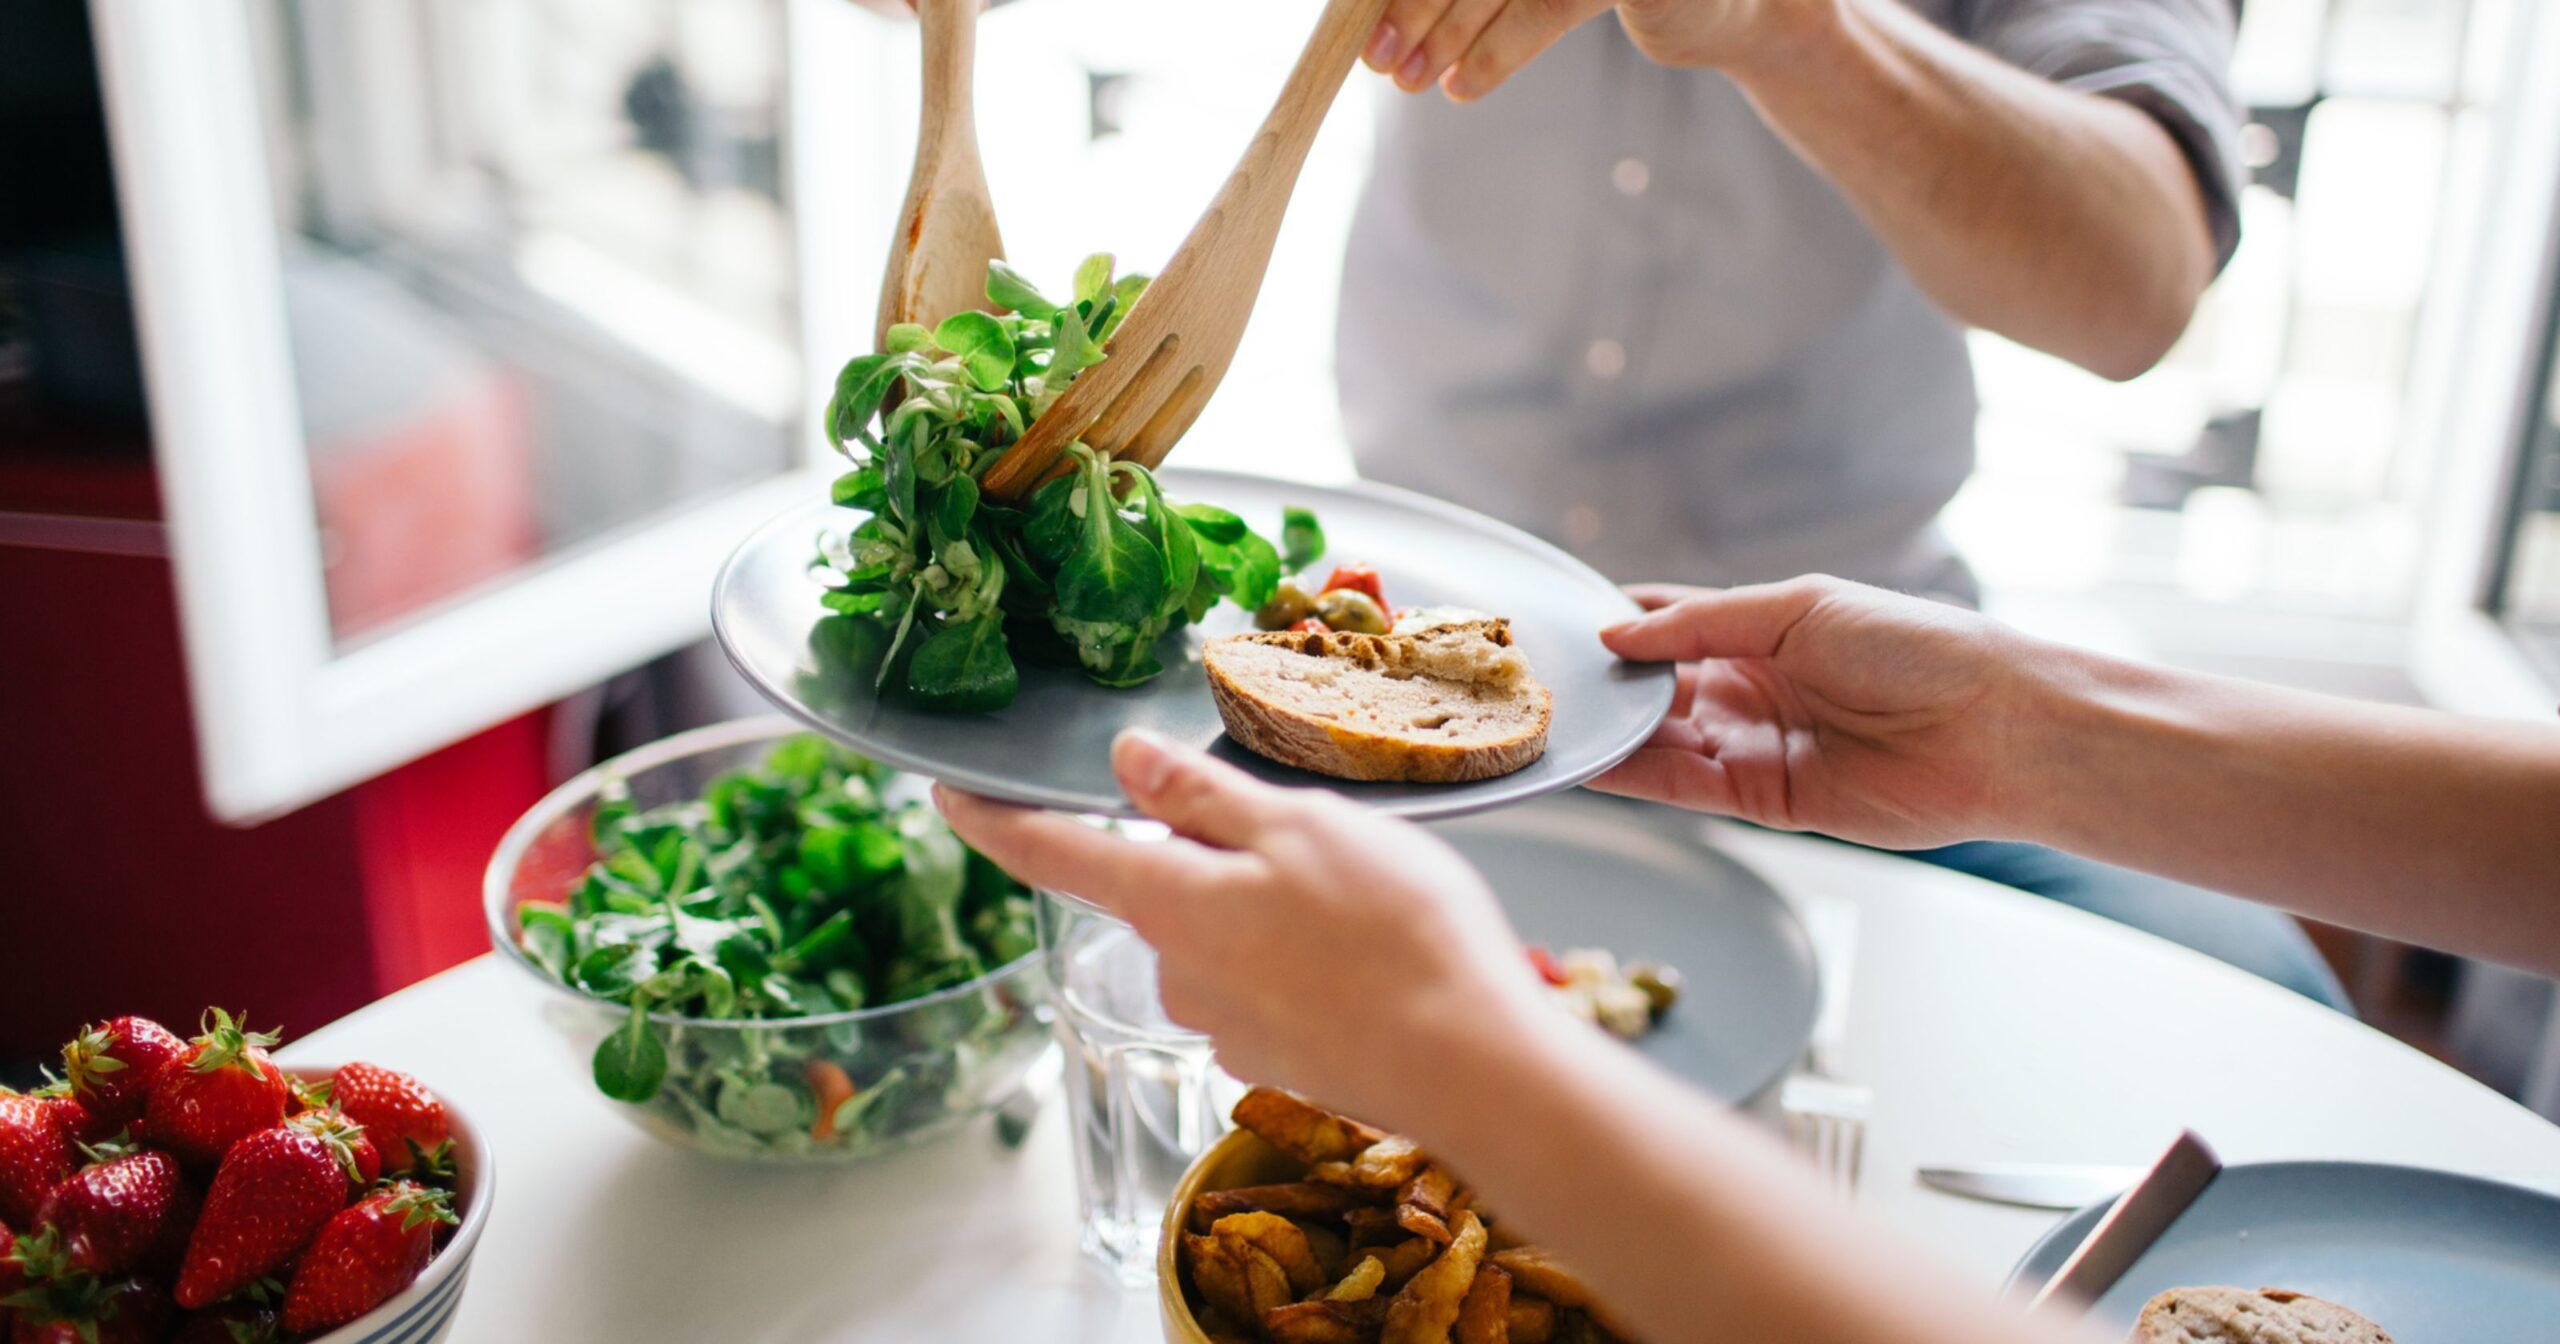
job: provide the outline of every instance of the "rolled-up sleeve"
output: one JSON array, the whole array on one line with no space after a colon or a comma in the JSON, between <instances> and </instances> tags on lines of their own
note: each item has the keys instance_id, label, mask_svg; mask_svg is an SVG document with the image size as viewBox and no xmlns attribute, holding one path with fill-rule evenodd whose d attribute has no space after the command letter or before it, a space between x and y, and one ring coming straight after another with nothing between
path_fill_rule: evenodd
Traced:
<instances>
[{"instance_id":1,"label":"rolled-up sleeve","mask_svg":"<svg viewBox=\"0 0 2560 1344\"><path fill-rule=\"evenodd\" d=\"M1958 35L2020 68L2074 90L2121 100L2151 114L2176 140L2199 183L2219 261L2228 262L2239 239L2238 195L2247 175L2239 138L2246 119L2226 78L2235 34L2235 15L2229 0L1971 0L1956 9Z\"/></svg>"}]
</instances>

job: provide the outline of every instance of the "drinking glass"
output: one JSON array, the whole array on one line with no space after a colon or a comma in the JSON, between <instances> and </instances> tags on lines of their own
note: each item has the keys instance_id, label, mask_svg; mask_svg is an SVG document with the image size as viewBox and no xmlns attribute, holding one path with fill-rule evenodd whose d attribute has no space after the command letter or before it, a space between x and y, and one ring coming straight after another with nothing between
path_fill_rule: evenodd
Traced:
<instances>
[{"instance_id":1,"label":"drinking glass","mask_svg":"<svg viewBox=\"0 0 2560 1344\"><path fill-rule=\"evenodd\" d=\"M1062 1043L1079 1197L1081 1247L1127 1285L1143 1286L1152 1280L1162 1213L1188 1164L1225 1133L1227 1111L1241 1088L1216 1067L1208 1037L1170 1022L1160 1006L1154 953L1127 925L1076 898L1043 891L1038 906L1043 951L1054 979L1054 1029Z\"/></svg>"}]
</instances>

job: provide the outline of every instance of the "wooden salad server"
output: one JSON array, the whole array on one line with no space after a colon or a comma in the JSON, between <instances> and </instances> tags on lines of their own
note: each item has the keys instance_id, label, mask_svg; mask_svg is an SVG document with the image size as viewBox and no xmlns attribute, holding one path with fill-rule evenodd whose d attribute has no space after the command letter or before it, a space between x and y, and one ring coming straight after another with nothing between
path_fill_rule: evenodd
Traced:
<instances>
[{"instance_id":1,"label":"wooden salad server","mask_svg":"<svg viewBox=\"0 0 2560 1344\"><path fill-rule=\"evenodd\" d=\"M1016 497L1047 477L1070 442L1080 440L1099 452L1154 468L1194 421L1227 370L1250 317L1293 186L1321 124L1367 39L1384 15L1388 0L1330 0L1267 118L1222 188L1158 276L1133 304L1107 347L1108 358L1078 374L1074 383L981 478L982 487L998 497Z\"/></svg>"},{"instance_id":2,"label":"wooden salad server","mask_svg":"<svg viewBox=\"0 0 2560 1344\"><path fill-rule=\"evenodd\" d=\"M922 50L922 91L918 142L911 175L883 279L874 348L885 348L887 328L902 321L931 326L961 310L993 308L985 293L989 260L1003 257L1003 246L981 161L974 125L972 82L975 32L981 0L915 0Z\"/></svg>"}]
</instances>

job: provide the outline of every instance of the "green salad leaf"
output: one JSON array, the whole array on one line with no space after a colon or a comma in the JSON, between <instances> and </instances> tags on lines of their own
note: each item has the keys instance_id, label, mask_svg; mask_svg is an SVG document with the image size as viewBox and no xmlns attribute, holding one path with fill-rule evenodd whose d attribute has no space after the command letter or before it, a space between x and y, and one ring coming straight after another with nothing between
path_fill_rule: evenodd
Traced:
<instances>
[{"instance_id":1,"label":"green salad leaf","mask_svg":"<svg viewBox=\"0 0 2560 1344\"><path fill-rule=\"evenodd\" d=\"M998 988L918 1008L914 1022L901 1018L801 1026L800 1019L903 1002L972 983L1037 951L1035 918L1030 891L962 843L923 797L895 798L894 772L809 735L781 739L758 765L720 775L695 798L639 810L619 781L607 785L591 822L596 858L561 900L518 906L518 945L559 983L628 1011L594 1051L591 1074L603 1094L649 1108L716 1148L796 1152L885 1141L974 1105L984 1076L1038 1048L1043 1035L1030 1001ZM938 630L916 657L981 658L970 643L987 639L990 621ZM842 1078L851 1095L831 1097L818 1084L822 1075ZM720 1024L694 1029L670 1025L671 1016ZM822 1110L853 1123L817 1124Z\"/></svg>"},{"instance_id":2,"label":"green salad leaf","mask_svg":"<svg viewBox=\"0 0 2560 1344\"><path fill-rule=\"evenodd\" d=\"M1019 502L986 499L978 480L1083 371L1105 360L1104 346L1148 283L1144 275L1117 276L1110 254L1095 254L1077 268L1068 302L1054 302L1002 261L990 263L986 296L1007 313L962 312L931 327L901 323L888 331L883 350L851 360L840 373L824 419L830 440L854 465L832 487L833 502L870 515L850 532L821 538L817 566L828 610L883 629L876 679L928 711L984 713L1010 705L1019 687L1019 657L1068 659L1101 685L1134 687L1162 672L1154 647L1166 634L1200 620L1223 600L1250 611L1269 601L1283 572L1282 552L1227 509L1168 500L1148 469L1103 458L1081 442L1070 445L1063 471ZM1293 570L1321 552L1324 538L1311 513L1292 507L1284 540Z\"/></svg>"}]
</instances>

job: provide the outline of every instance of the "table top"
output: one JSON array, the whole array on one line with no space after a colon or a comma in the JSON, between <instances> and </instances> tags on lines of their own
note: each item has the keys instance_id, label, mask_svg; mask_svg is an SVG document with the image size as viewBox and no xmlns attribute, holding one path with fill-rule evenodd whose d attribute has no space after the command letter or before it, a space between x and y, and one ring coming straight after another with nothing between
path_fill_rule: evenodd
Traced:
<instances>
[{"instance_id":1,"label":"table top","mask_svg":"<svg viewBox=\"0 0 2560 1344\"><path fill-rule=\"evenodd\" d=\"M1817 840L1716 826L1716 841L1795 899L1856 909L1855 969L1835 1069L1875 1089L1860 1210L1987 1293L2056 1215L1955 1199L1917 1185L1915 1167L1967 1161L2144 1162L2184 1125L2199 1129L2230 1162L2322 1156L2407 1163L2511 1177L2560 1178L2560 1129L2416 1050L2201 955L2067 908L1930 866ZM1002 1149L986 1122L947 1140L849 1169L755 1167L679 1152L642 1135L591 1089L584 1062L538 1018L539 992L515 969L484 957L384 999L292 1045L287 1061L366 1059L415 1072L467 1110L499 1153L498 1201L462 1307L454 1339L848 1341L972 1338L1143 1343L1160 1338L1151 1294L1126 1292L1082 1259L1075 1246L1073 1181L1060 1106L1050 1105L1020 1150Z\"/></svg>"}]
</instances>

